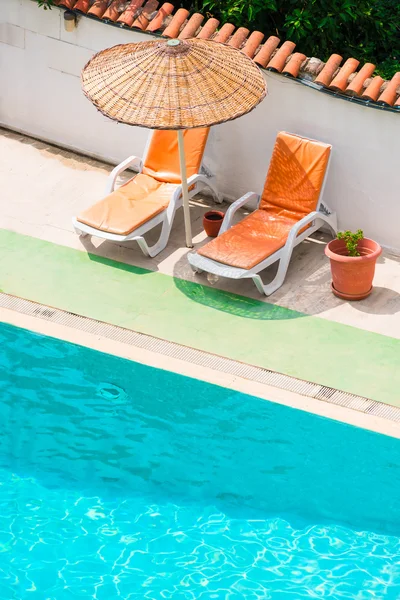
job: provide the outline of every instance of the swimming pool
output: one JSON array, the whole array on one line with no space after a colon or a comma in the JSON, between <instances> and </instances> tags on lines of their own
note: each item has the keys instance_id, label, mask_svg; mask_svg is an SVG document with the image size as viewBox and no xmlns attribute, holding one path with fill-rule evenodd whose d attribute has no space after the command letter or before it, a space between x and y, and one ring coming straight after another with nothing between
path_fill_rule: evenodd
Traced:
<instances>
[{"instance_id":1,"label":"swimming pool","mask_svg":"<svg viewBox=\"0 0 400 600\"><path fill-rule=\"evenodd\" d=\"M400 595L400 441L229 390L15 328L0 323L0 415L2 426L0 441L0 598L24 600L115 599L292 599L307 598L398 599Z\"/></svg>"}]
</instances>

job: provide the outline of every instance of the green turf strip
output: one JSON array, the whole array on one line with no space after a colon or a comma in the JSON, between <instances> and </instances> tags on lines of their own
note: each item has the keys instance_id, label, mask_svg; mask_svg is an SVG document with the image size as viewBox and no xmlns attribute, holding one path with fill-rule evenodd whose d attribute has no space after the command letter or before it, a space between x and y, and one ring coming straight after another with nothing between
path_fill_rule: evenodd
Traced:
<instances>
[{"instance_id":1,"label":"green turf strip","mask_svg":"<svg viewBox=\"0 0 400 600\"><path fill-rule=\"evenodd\" d=\"M247 298L100 257L5 230L0 230L0 288L3 292L206 351L395 405L400 406L400 340L362 330L318 317L310 316L275 305Z\"/></svg>"}]
</instances>

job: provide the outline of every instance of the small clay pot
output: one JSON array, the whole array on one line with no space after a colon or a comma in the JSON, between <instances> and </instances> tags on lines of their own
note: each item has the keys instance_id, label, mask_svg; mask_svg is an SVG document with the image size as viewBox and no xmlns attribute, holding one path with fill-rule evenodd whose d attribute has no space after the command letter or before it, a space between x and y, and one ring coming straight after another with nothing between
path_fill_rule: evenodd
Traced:
<instances>
[{"instance_id":1,"label":"small clay pot","mask_svg":"<svg viewBox=\"0 0 400 600\"><path fill-rule=\"evenodd\" d=\"M382 251L380 245L371 239L363 238L358 243L358 250L361 256L355 257L348 256L347 248L344 240L335 239L328 243L325 249L325 254L329 257L331 265L332 281L332 290L335 295L343 299L350 300L360 300L366 298L372 292L372 286L375 270L376 261Z\"/></svg>"},{"instance_id":2,"label":"small clay pot","mask_svg":"<svg viewBox=\"0 0 400 600\"><path fill-rule=\"evenodd\" d=\"M204 214L203 221L203 226L206 233L208 237L217 237L219 233L225 214L220 211L211 210Z\"/></svg>"}]
</instances>

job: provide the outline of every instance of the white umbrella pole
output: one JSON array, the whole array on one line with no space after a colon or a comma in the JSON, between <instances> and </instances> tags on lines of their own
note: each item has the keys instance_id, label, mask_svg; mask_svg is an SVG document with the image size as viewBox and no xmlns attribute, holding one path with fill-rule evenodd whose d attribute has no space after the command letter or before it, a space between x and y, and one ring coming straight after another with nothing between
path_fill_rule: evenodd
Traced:
<instances>
[{"instance_id":1,"label":"white umbrella pole","mask_svg":"<svg viewBox=\"0 0 400 600\"><path fill-rule=\"evenodd\" d=\"M178 129L178 142L180 163L180 167L182 186L183 207L184 213L185 230L186 240L186 246L189 248L193 248L189 201L189 197L187 179L186 162L184 144L183 131Z\"/></svg>"}]
</instances>

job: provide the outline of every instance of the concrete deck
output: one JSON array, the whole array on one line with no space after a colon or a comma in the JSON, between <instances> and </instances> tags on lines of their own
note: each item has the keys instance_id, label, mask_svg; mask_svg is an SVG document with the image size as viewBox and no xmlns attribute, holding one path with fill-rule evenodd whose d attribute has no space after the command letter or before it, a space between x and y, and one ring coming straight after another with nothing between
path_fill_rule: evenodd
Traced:
<instances>
[{"instance_id":1,"label":"concrete deck","mask_svg":"<svg viewBox=\"0 0 400 600\"><path fill-rule=\"evenodd\" d=\"M110 259L156 271L186 280L208 285L206 277L194 275L187 262L182 214L178 212L168 247L154 259L145 258L135 242L122 247L97 238L80 240L73 231L71 217L101 198L111 166L5 130L0 129L0 154L2 158L0 169L0 227L80 250L85 250ZM392 318L400 312L400 257L386 251L379 260L376 276L374 293L365 301L354 303L345 302L330 294L330 267L322 249L330 236L317 234L296 248L284 286L269 298L261 297L251 281L234 282L220 279L215 287L269 303L277 304L291 309L400 339L400 318ZM205 198L197 198L192 203L191 211L195 246L199 246L208 241L201 225L205 207L214 206ZM272 266L262 274L266 281L273 276L276 267Z\"/></svg>"},{"instance_id":2,"label":"concrete deck","mask_svg":"<svg viewBox=\"0 0 400 600\"><path fill-rule=\"evenodd\" d=\"M284 286L270 298L261 297L251 281L237 282L219 280L213 292L205 292L209 285L205 276L194 276L187 262L182 215L178 212L168 248L153 260L144 257L135 243L124 247L97 239L79 239L72 230L71 217L101 197L110 166L8 131L0 130L0 153L2 157L0 168L0 227L16 234L4 233L0 285L4 292L18 295L79 312L80 305L71 301L71 289L64 289L64 297L56 297L52 286L60 282L54 270L59 265L61 276L63 264L82 264L78 257L89 251L91 259L71 285L86 284L88 273L94 273L96 256L157 273L157 290L169 290L168 276L174 283L173 302L177 310L190 310L199 319L205 317L211 327L216 327L224 312L229 318L220 335L229 336L218 347L208 333L193 327L193 322L182 319L180 343L217 347L215 351L227 355L234 339L250 337L255 343L239 357L244 360L376 399L398 405L396 372L400 354L400 258L385 251L377 266L374 294L364 301L350 304L334 297L330 291L330 269L323 250L327 237L320 233L296 248ZM93 296L93 309L86 307L89 316L135 328L146 330L144 312L136 303L136 321L132 321L126 297L108 296L115 308L96 312L95 305L101 304L101 298ZM206 198L196 198L192 203L191 209L195 246L207 241L202 226L202 215L209 204ZM112 290L112 282L123 275L102 260L108 271L97 272L98 283ZM270 341L263 360L259 359L260 342L249 323L255 320L262 322L264 339ZM33 253L43 253L43 260L35 281L30 277L36 267L31 261ZM127 268L126 273L137 286L129 294L139 290L140 271ZM150 332L168 338L179 335L172 326ZM80 251L79 255L63 252L55 246L38 244L39 240ZM350 360L354 362L355 375L340 372ZM150 319L160 324L171 317L166 313ZM147 313L153 309L154 296L148 295ZM321 370L318 354L327 361L329 368ZM273 361L279 343L279 355L287 360ZM179 307L179 301L184 295L191 302ZM266 282L274 271L272 266L264 275ZM37 242L17 237L21 234L35 238ZM94 284L88 292L99 293L99 287ZM195 307L196 303L208 309L207 314ZM286 323L286 329L277 328L277 322ZM150 293L152 284L146 283L146 294ZM311 352L309 347L314 341L318 346ZM307 369L307 361L319 364ZM304 365L298 369L291 365L297 362ZM342 355L342 364L332 352ZM217 289L229 293L218 296ZM364 349L365 356L354 357ZM337 324L352 326L338 329ZM300 351L306 357L300 360ZM80 268L75 266L74 276ZM299 328L300 320L306 323ZM313 319L301 319L308 315Z\"/></svg>"}]
</instances>

